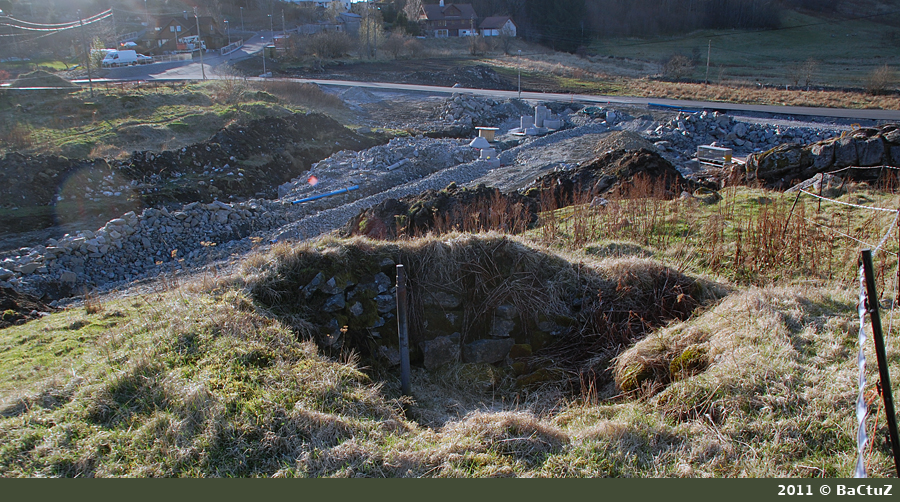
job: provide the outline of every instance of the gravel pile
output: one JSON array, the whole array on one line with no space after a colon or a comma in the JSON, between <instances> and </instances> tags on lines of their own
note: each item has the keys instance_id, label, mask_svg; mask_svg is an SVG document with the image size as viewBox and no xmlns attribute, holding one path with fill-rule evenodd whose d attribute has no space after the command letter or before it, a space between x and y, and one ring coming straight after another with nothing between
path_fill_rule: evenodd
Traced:
<instances>
[{"instance_id":1,"label":"gravel pile","mask_svg":"<svg viewBox=\"0 0 900 502\"><path fill-rule=\"evenodd\" d=\"M489 98L465 94L454 94L439 106L431 117L448 125L469 127L484 126L488 127L497 126L508 119L517 119L522 115L534 114L534 109L521 100L508 100L499 102Z\"/></svg>"},{"instance_id":2,"label":"gravel pile","mask_svg":"<svg viewBox=\"0 0 900 502\"><path fill-rule=\"evenodd\" d=\"M50 239L43 245L19 249L20 255L0 261L0 287L9 287L24 291L55 292L54 296L74 293L109 283L133 280L166 271L206 263L218 244L240 239L257 232L287 223L282 205L271 200L232 204L215 201L208 204L196 202L184 206L178 211L148 208L139 215L131 212L112 220L96 231L82 231L56 239Z\"/></svg>"},{"instance_id":3,"label":"gravel pile","mask_svg":"<svg viewBox=\"0 0 900 502\"><path fill-rule=\"evenodd\" d=\"M290 201L310 197L353 186L359 186L359 195L365 196L381 192L391 187L406 183L449 167L474 160L478 155L477 150L468 146L469 140L401 137L392 139L389 143L358 152L347 150L339 152L313 165L309 172L278 187L279 198Z\"/></svg>"}]
</instances>

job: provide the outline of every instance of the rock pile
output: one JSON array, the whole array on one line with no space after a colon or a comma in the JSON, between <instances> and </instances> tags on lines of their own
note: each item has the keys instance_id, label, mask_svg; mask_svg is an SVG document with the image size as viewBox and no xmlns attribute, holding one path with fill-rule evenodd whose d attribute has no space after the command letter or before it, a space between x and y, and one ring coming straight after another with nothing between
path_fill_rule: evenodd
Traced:
<instances>
[{"instance_id":1,"label":"rock pile","mask_svg":"<svg viewBox=\"0 0 900 502\"><path fill-rule=\"evenodd\" d=\"M448 131L452 129L459 136L470 135L476 126L496 126L505 121L531 112L532 108L520 100L508 100L501 102L488 98L458 93L453 95L435 109L432 118L439 121L442 127L437 127L436 131Z\"/></svg>"},{"instance_id":2,"label":"rock pile","mask_svg":"<svg viewBox=\"0 0 900 502\"><path fill-rule=\"evenodd\" d=\"M13 287L20 290L36 290L62 296L78 292L98 284L121 281L129 281L153 273L195 265L217 244L245 237L256 231L285 224L284 211L279 204L267 201L231 204L215 201L208 204L196 202L184 206L179 210L147 208L139 215L131 212L112 220L96 231L83 231L58 239L49 239L45 245L19 249L19 256L7 258L0 263L0 287Z\"/></svg>"},{"instance_id":3,"label":"rock pile","mask_svg":"<svg viewBox=\"0 0 900 502\"><path fill-rule=\"evenodd\" d=\"M678 150L692 155L698 145L708 145L714 143L718 146L733 148L737 152L749 152L768 149L780 144L790 142L811 143L833 136L830 130L801 127L788 127L763 125L733 120L731 116L717 112L702 111L694 113L680 112L669 120L644 134L662 150Z\"/></svg>"}]
</instances>

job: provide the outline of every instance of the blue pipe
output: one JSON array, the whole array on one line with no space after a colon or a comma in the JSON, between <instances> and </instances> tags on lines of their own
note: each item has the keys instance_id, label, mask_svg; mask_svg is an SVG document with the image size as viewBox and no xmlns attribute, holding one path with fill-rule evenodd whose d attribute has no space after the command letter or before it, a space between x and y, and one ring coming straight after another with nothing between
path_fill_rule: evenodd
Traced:
<instances>
[{"instance_id":1,"label":"blue pipe","mask_svg":"<svg viewBox=\"0 0 900 502\"><path fill-rule=\"evenodd\" d=\"M350 192L351 191L359 189L359 185L355 185L350 187L337 190L323 194L292 201L292 204L297 204L311 201L331 196Z\"/></svg>"}]
</instances>

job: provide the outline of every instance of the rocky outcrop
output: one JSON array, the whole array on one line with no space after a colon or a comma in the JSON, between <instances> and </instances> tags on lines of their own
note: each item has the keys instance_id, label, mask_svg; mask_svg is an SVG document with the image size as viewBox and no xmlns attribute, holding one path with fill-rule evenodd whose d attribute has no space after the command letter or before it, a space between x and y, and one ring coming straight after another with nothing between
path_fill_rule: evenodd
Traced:
<instances>
[{"instance_id":1,"label":"rocky outcrop","mask_svg":"<svg viewBox=\"0 0 900 502\"><path fill-rule=\"evenodd\" d=\"M783 144L761 153L749 156L743 181L750 183L760 183L768 188L786 189L796 182L810 178L819 173L851 167L899 166L900 156L895 157L891 154L900 154L900 130L896 123L873 128L862 128L838 137L806 145L798 143ZM842 177L858 180L875 180L881 175L881 170L865 169L847 169L841 173Z\"/></svg>"}]
</instances>

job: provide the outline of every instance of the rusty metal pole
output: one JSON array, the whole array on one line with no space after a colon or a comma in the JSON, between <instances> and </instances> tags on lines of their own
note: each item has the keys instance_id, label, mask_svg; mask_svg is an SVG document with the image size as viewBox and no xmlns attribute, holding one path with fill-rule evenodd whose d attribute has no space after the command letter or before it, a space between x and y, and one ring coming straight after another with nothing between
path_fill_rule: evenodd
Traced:
<instances>
[{"instance_id":1,"label":"rusty metal pole","mask_svg":"<svg viewBox=\"0 0 900 502\"><path fill-rule=\"evenodd\" d=\"M411 395L410 378L409 345L408 335L407 312L407 295L405 270L402 264L396 265L397 283L396 295L397 303L397 310L400 358L401 364L401 390L404 395Z\"/></svg>"},{"instance_id":2,"label":"rusty metal pole","mask_svg":"<svg viewBox=\"0 0 900 502\"><path fill-rule=\"evenodd\" d=\"M897 475L900 477L900 440L898 440L897 424L892 395L892 388L889 374L881 323L878 308L878 298L874 275L874 269L871 250L867 249L861 251L861 260L863 264L866 286L866 298L867 308L872 326L874 342L879 370L882 394Z\"/></svg>"}]
</instances>

